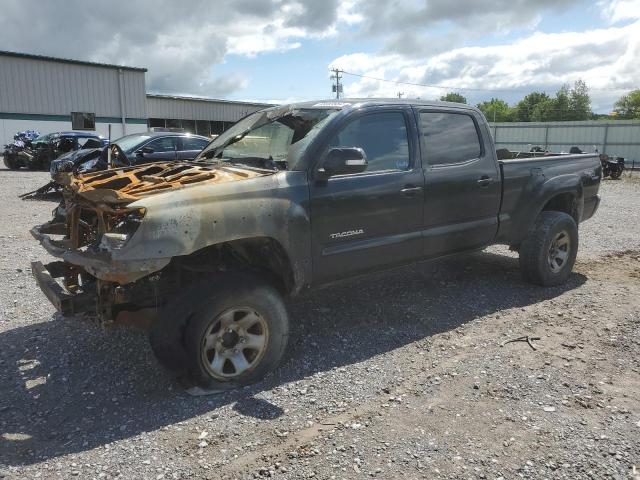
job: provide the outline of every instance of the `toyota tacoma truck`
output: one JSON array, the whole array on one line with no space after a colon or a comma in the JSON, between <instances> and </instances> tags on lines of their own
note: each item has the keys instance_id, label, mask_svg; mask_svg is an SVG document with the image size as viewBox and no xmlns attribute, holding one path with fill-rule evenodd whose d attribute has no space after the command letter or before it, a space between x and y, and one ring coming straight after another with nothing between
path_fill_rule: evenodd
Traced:
<instances>
[{"instance_id":1,"label":"toyota tacoma truck","mask_svg":"<svg viewBox=\"0 0 640 480\"><path fill-rule=\"evenodd\" d=\"M56 260L46 265L34 261L32 271L42 291L62 314L93 316L106 323L135 318L135 312L153 312L147 327L152 348L161 364L184 374L206 389L228 389L252 383L277 366L285 350L290 326L284 297L330 282L394 266L483 249L492 244L504 244L519 252L519 263L525 280L541 286L560 285L569 278L578 251L578 225L592 216L598 208L601 165L598 155L583 154L499 160L487 122L479 110L460 104L419 101L357 99L300 103L265 109L249 115L212 141L193 161L156 163L66 177L63 202L52 221L32 229L32 234Z\"/></svg>"}]
</instances>

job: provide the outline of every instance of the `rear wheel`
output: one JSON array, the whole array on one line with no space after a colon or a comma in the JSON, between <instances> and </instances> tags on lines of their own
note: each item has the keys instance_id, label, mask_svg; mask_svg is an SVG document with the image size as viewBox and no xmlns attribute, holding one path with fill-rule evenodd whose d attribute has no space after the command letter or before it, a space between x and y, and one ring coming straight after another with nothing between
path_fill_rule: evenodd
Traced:
<instances>
[{"instance_id":1,"label":"rear wheel","mask_svg":"<svg viewBox=\"0 0 640 480\"><path fill-rule=\"evenodd\" d=\"M623 172L623 169L621 168L617 168L616 170L612 170L610 176L610 178L615 180L620 178Z\"/></svg>"},{"instance_id":2,"label":"rear wheel","mask_svg":"<svg viewBox=\"0 0 640 480\"><path fill-rule=\"evenodd\" d=\"M524 277L529 282L544 286L552 286L565 283L571 273L576 258L578 247L578 230L574 219L569 215L562 212L546 211L541 213L528 237L520 245L520 267Z\"/></svg>"},{"instance_id":3,"label":"rear wheel","mask_svg":"<svg viewBox=\"0 0 640 480\"><path fill-rule=\"evenodd\" d=\"M39 161L39 165L36 166L35 169L39 169L47 171L51 170L50 169L50 165L54 158L53 154L49 152L46 153L40 156Z\"/></svg>"}]
</instances>

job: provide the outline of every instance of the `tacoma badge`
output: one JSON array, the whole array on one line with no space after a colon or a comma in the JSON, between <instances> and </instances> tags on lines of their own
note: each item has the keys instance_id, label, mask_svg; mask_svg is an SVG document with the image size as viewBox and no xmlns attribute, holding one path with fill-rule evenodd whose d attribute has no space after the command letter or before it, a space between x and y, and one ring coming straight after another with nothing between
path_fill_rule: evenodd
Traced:
<instances>
[{"instance_id":1,"label":"tacoma badge","mask_svg":"<svg viewBox=\"0 0 640 480\"><path fill-rule=\"evenodd\" d=\"M343 232L338 233L334 233L329 235L331 239L342 238L347 237L364 234L364 230L362 229L359 229L355 230L351 230Z\"/></svg>"}]
</instances>

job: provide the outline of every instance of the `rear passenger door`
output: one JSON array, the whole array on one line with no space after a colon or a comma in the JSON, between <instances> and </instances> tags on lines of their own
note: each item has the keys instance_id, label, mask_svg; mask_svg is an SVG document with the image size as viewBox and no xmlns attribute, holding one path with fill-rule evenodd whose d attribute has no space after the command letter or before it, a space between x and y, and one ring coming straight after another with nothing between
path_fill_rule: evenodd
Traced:
<instances>
[{"instance_id":1,"label":"rear passenger door","mask_svg":"<svg viewBox=\"0 0 640 480\"><path fill-rule=\"evenodd\" d=\"M182 137L181 142L182 140L181 148L177 155L180 160L193 160L204 148L210 142L205 139L193 137Z\"/></svg>"},{"instance_id":2,"label":"rear passenger door","mask_svg":"<svg viewBox=\"0 0 640 480\"><path fill-rule=\"evenodd\" d=\"M425 172L424 221L425 255L429 258L485 246L493 240L497 231L501 192L500 174L490 144L483 142L484 133L482 129L483 119L473 111L460 109L443 110L423 108L417 110L421 141L421 155Z\"/></svg>"}]
</instances>

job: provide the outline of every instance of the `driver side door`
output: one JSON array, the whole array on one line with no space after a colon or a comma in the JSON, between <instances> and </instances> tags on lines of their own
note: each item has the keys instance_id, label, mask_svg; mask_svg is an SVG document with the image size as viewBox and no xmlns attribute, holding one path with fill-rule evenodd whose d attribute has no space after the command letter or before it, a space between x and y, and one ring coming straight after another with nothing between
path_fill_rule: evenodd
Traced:
<instances>
[{"instance_id":1,"label":"driver side door","mask_svg":"<svg viewBox=\"0 0 640 480\"><path fill-rule=\"evenodd\" d=\"M410 107L390 106L354 112L340 124L324 149L318 167L322 166L323 157L331 147L356 147L364 150L368 164L367 169L361 173L332 176L325 180L310 180L310 208L312 232L313 283L320 283L393 265L407 263L422 255L422 221L424 198L424 180L417 142L417 128Z\"/></svg>"},{"instance_id":2,"label":"driver side door","mask_svg":"<svg viewBox=\"0 0 640 480\"><path fill-rule=\"evenodd\" d=\"M160 161L172 161L177 159L177 153L181 149L180 137L176 136L169 136L165 137L156 138L147 143L141 148L138 151L135 156L136 160L135 164L141 164ZM153 151L146 153L141 150L151 148Z\"/></svg>"}]
</instances>

